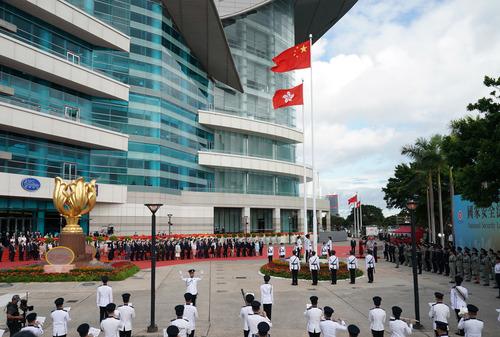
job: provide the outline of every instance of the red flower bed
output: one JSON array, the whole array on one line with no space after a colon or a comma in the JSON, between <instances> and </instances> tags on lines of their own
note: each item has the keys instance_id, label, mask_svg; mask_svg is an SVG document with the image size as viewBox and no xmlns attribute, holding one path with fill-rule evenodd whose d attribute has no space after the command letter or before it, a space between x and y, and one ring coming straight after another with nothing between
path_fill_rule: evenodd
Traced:
<instances>
[{"instance_id":1,"label":"red flower bed","mask_svg":"<svg viewBox=\"0 0 500 337\"><path fill-rule=\"evenodd\" d=\"M272 276L287 278L291 278L291 274L288 262L280 260L272 260L274 262L263 265L260 270L262 274L266 274ZM330 272L326 263L320 263L320 270L318 274L318 280L331 280ZM308 267L305 263L301 263L301 268L298 275L298 279L311 279L311 274ZM340 268L337 272L337 279L348 279L349 275L348 271L344 262L340 262L339 268ZM360 276L364 273L358 269L356 271L356 276Z\"/></svg>"}]
</instances>

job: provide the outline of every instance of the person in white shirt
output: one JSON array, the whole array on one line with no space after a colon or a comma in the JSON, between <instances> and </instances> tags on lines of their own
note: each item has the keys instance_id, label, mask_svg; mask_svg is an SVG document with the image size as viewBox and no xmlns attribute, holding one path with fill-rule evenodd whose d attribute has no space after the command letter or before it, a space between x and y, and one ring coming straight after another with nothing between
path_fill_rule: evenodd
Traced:
<instances>
[{"instance_id":1,"label":"person in white shirt","mask_svg":"<svg viewBox=\"0 0 500 337\"><path fill-rule=\"evenodd\" d=\"M53 337L65 337L68 331L68 322L71 320L68 312L63 309L64 302L64 298L57 298L55 301L56 309L51 312L51 317L53 321Z\"/></svg>"},{"instance_id":2,"label":"person in white shirt","mask_svg":"<svg viewBox=\"0 0 500 337\"><path fill-rule=\"evenodd\" d=\"M328 251L328 255L331 256L332 254L333 248L334 250L332 238L330 235L328 238L329 239L327 243Z\"/></svg>"},{"instance_id":3,"label":"person in white shirt","mask_svg":"<svg viewBox=\"0 0 500 337\"><path fill-rule=\"evenodd\" d=\"M117 310L118 314L118 318L119 318L123 326L119 332L119 337L131 337L132 333L132 322L135 317L135 310L133 306L129 303L131 294L125 292L122 296L123 301L123 305L118 306Z\"/></svg>"},{"instance_id":4,"label":"person in white shirt","mask_svg":"<svg viewBox=\"0 0 500 337\"><path fill-rule=\"evenodd\" d=\"M373 301L375 308L370 309L368 318L370 325L371 332L373 337L384 337L384 330L385 330L384 326L386 319L386 312L380 307L382 298L378 296L373 297Z\"/></svg>"},{"instance_id":5,"label":"person in white shirt","mask_svg":"<svg viewBox=\"0 0 500 337\"><path fill-rule=\"evenodd\" d=\"M268 262L271 263L273 259L274 253L274 247L272 243L271 242L268 246L267 253L268 258Z\"/></svg>"},{"instance_id":6,"label":"person in white shirt","mask_svg":"<svg viewBox=\"0 0 500 337\"><path fill-rule=\"evenodd\" d=\"M318 300L318 296L311 296L310 299L311 305L305 310L304 314L307 320L307 330L310 337L320 337L321 330L320 327L320 323L323 312L320 308L317 307Z\"/></svg>"},{"instance_id":7,"label":"person in white shirt","mask_svg":"<svg viewBox=\"0 0 500 337\"><path fill-rule=\"evenodd\" d=\"M291 272L292 276L292 285L298 285L298 273L300 270L300 259L294 253L289 259L289 268Z\"/></svg>"},{"instance_id":8,"label":"person in white shirt","mask_svg":"<svg viewBox=\"0 0 500 337\"><path fill-rule=\"evenodd\" d=\"M496 263L494 267L495 277L496 282L498 290L499 290L498 296L495 298L500 298L500 254L498 254L496 258Z\"/></svg>"},{"instance_id":9,"label":"person in white shirt","mask_svg":"<svg viewBox=\"0 0 500 337\"><path fill-rule=\"evenodd\" d=\"M196 306L196 301L198 292L197 285L200 280L202 280L203 279L199 277L195 277L195 270L191 268L188 272L190 277L186 278L182 277L182 273L183 272L179 271L181 278L186 284L186 292L190 293L192 296L192 302L193 306Z\"/></svg>"},{"instance_id":10,"label":"person in white shirt","mask_svg":"<svg viewBox=\"0 0 500 337\"><path fill-rule=\"evenodd\" d=\"M458 329L464 331L466 337L482 337L482 331L484 327L484 322L477 318L478 308L474 305L469 304L467 307L468 312L465 318L463 316L458 324Z\"/></svg>"},{"instance_id":11,"label":"person in white shirt","mask_svg":"<svg viewBox=\"0 0 500 337\"><path fill-rule=\"evenodd\" d=\"M311 256L312 247L311 243L310 236L309 234L306 234L304 239L305 257L305 262L308 263Z\"/></svg>"},{"instance_id":12,"label":"person in white shirt","mask_svg":"<svg viewBox=\"0 0 500 337\"><path fill-rule=\"evenodd\" d=\"M262 322L264 322L268 323L271 328L273 326L272 325L271 321L267 317L265 311L260 311L260 306L261 306L260 302L254 300L251 304L252 308L252 313L247 314L247 323L249 330L249 335L252 336L258 333L258 324Z\"/></svg>"},{"instance_id":13,"label":"person in white shirt","mask_svg":"<svg viewBox=\"0 0 500 337\"><path fill-rule=\"evenodd\" d=\"M284 259L286 255L286 249L283 243L281 243L279 249L279 255L280 259Z\"/></svg>"},{"instance_id":14,"label":"person in white shirt","mask_svg":"<svg viewBox=\"0 0 500 337\"><path fill-rule=\"evenodd\" d=\"M320 268L320 264L319 257L317 256L315 251L310 252L309 264L309 268L311 273L312 279L312 285L317 285L318 283L318 275Z\"/></svg>"},{"instance_id":15,"label":"person in white shirt","mask_svg":"<svg viewBox=\"0 0 500 337\"><path fill-rule=\"evenodd\" d=\"M91 337L91 335L89 335L90 327L90 325L86 323L82 323L84 324L80 324L77 328L78 335L81 337Z\"/></svg>"},{"instance_id":16,"label":"person in white shirt","mask_svg":"<svg viewBox=\"0 0 500 337\"><path fill-rule=\"evenodd\" d=\"M452 287L450 291L450 297L451 307L455 312L458 323L462 317L458 316L461 309L467 307L468 291L465 287L462 286L463 278L458 275L455 278L455 286ZM457 334L463 335L463 331L459 330Z\"/></svg>"},{"instance_id":17,"label":"person in white shirt","mask_svg":"<svg viewBox=\"0 0 500 337\"><path fill-rule=\"evenodd\" d=\"M392 308L393 318L390 319L389 325L391 332L391 337L405 337L411 334L412 332L412 324L408 325L405 321L400 320L401 312L402 314L402 310L401 308L397 306L393 306Z\"/></svg>"},{"instance_id":18,"label":"person in white shirt","mask_svg":"<svg viewBox=\"0 0 500 337\"><path fill-rule=\"evenodd\" d=\"M115 312L116 306L114 303L110 303L105 307L107 318L101 321L100 327L104 334L104 337L119 337L119 331L123 329L123 325L121 321L115 316Z\"/></svg>"},{"instance_id":19,"label":"person in white shirt","mask_svg":"<svg viewBox=\"0 0 500 337\"><path fill-rule=\"evenodd\" d=\"M179 337L179 333L180 331L178 327L174 325L170 325L165 331L164 337Z\"/></svg>"},{"instance_id":20,"label":"person in white shirt","mask_svg":"<svg viewBox=\"0 0 500 337\"><path fill-rule=\"evenodd\" d=\"M268 317L270 321L271 320L272 312L272 306L274 298L273 295L273 287L270 283L269 285L270 278L269 274L264 276L264 281L265 283L260 286L261 300L262 306L263 304L263 309L266 313L267 319Z\"/></svg>"},{"instance_id":21,"label":"person in white shirt","mask_svg":"<svg viewBox=\"0 0 500 337\"><path fill-rule=\"evenodd\" d=\"M373 283L374 277L375 264L375 260L372 254L372 251L368 249L367 254L365 257L365 265L368 277L368 283Z\"/></svg>"},{"instance_id":22,"label":"person in white shirt","mask_svg":"<svg viewBox=\"0 0 500 337\"><path fill-rule=\"evenodd\" d=\"M433 324L433 329L437 330L436 329L436 321L442 322L448 324L448 319L450 316L450 311L449 307L445 304L443 303L443 299L444 295L443 294L439 292L435 292L434 294L436 299L436 303L432 304L430 307L429 316L432 320Z\"/></svg>"},{"instance_id":23,"label":"person in white shirt","mask_svg":"<svg viewBox=\"0 0 500 337\"><path fill-rule=\"evenodd\" d=\"M334 311L332 307L326 306L323 309L324 319L320 323L320 330L324 337L336 337L337 331L347 331L346 323L342 320L338 321L332 320L332 316Z\"/></svg>"},{"instance_id":24,"label":"person in white shirt","mask_svg":"<svg viewBox=\"0 0 500 337\"><path fill-rule=\"evenodd\" d=\"M251 304L254 300L254 295L252 294L247 294L246 293L245 298L246 305L241 308L240 313L240 318L242 319L243 325L243 329L244 337L248 337L249 335L249 331L247 319L248 314L253 314L253 312Z\"/></svg>"},{"instance_id":25,"label":"person in white shirt","mask_svg":"<svg viewBox=\"0 0 500 337\"><path fill-rule=\"evenodd\" d=\"M37 337L39 337L43 335L43 330L41 325L36 321L37 315L37 314L32 312L27 315L26 316L27 325L19 331L28 331L32 333Z\"/></svg>"},{"instance_id":26,"label":"person in white shirt","mask_svg":"<svg viewBox=\"0 0 500 337\"><path fill-rule=\"evenodd\" d=\"M321 251L322 258L323 257L325 257L325 259L328 255L329 250L327 245L324 241L322 247Z\"/></svg>"},{"instance_id":27,"label":"person in white shirt","mask_svg":"<svg viewBox=\"0 0 500 337\"><path fill-rule=\"evenodd\" d=\"M184 306L184 317L189 321L190 325L191 332L189 336L190 337L194 337L195 333L196 325L196 321L198 318L198 311L196 307L192 305L192 295L189 293L185 293L184 296L185 302L186 302Z\"/></svg>"},{"instance_id":28,"label":"person in white shirt","mask_svg":"<svg viewBox=\"0 0 500 337\"><path fill-rule=\"evenodd\" d=\"M270 329L270 325L268 323L264 322L260 322L257 326L258 332L255 336L260 337L269 337L269 335L268 333Z\"/></svg>"},{"instance_id":29,"label":"person in white shirt","mask_svg":"<svg viewBox=\"0 0 500 337\"><path fill-rule=\"evenodd\" d=\"M178 337L188 337L191 333L190 323L187 319L183 317L184 313L184 306L182 305L177 305L176 307L175 305L176 318L172 320L171 320L170 324L177 326L179 329Z\"/></svg>"},{"instance_id":30,"label":"person in white shirt","mask_svg":"<svg viewBox=\"0 0 500 337\"><path fill-rule=\"evenodd\" d=\"M337 271L339 268L339 258L335 255L336 253L334 250L330 252L330 256L328 259L328 269L330 269L330 273L332 277L332 284L337 284Z\"/></svg>"},{"instance_id":31,"label":"person in white shirt","mask_svg":"<svg viewBox=\"0 0 500 337\"><path fill-rule=\"evenodd\" d=\"M351 251L350 255L347 260L347 266L350 276L350 284L355 284L356 272L356 270L358 266L357 258L354 255L354 251Z\"/></svg>"},{"instance_id":32,"label":"person in white shirt","mask_svg":"<svg viewBox=\"0 0 500 337\"><path fill-rule=\"evenodd\" d=\"M107 284L108 282L108 277L106 276L102 276L101 281L102 279L102 285L97 288L97 306L98 306L100 310L99 319L100 322L106 318L106 307L108 304L113 302L113 297L112 288Z\"/></svg>"},{"instance_id":33,"label":"person in white shirt","mask_svg":"<svg viewBox=\"0 0 500 337\"><path fill-rule=\"evenodd\" d=\"M301 236L297 236L296 245L296 252L297 252L296 254L299 258L300 260L301 256L302 245L302 241L300 237Z\"/></svg>"}]
</instances>

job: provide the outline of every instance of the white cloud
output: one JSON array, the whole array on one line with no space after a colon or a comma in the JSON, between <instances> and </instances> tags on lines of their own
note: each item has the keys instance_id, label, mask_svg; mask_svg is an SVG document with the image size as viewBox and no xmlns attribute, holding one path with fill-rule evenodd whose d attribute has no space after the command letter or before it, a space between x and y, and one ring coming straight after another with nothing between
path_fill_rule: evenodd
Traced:
<instances>
[{"instance_id":1,"label":"white cloud","mask_svg":"<svg viewBox=\"0 0 500 337\"><path fill-rule=\"evenodd\" d=\"M417 137L447 132L450 120L466 115L465 105L488 93L481 84L484 75L498 76L500 69L499 57L500 53L500 1L477 0L413 1L386 0L382 1L361 1L333 28L332 32L314 46L314 87L316 159L323 192L339 192L347 195L357 190L377 206L385 206L380 189L392 174L394 166L405 159L400 155L400 148ZM297 74L305 79L306 113L309 100L309 71L302 71Z\"/></svg>"}]
</instances>

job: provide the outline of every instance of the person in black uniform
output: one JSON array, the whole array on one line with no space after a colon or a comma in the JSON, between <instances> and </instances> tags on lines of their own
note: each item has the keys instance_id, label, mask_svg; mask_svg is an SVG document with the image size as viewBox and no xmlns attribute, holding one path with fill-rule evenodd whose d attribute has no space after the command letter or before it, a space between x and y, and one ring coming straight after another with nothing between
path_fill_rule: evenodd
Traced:
<instances>
[{"instance_id":1,"label":"person in black uniform","mask_svg":"<svg viewBox=\"0 0 500 337\"><path fill-rule=\"evenodd\" d=\"M351 239L350 243L351 247L351 251L355 252L353 254L353 255L355 254L356 244L356 240L352 239Z\"/></svg>"},{"instance_id":2,"label":"person in black uniform","mask_svg":"<svg viewBox=\"0 0 500 337\"><path fill-rule=\"evenodd\" d=\"M8 303L6 307L6 322L9 329L10 335L11 337L19 331L21 330L23 321L24 321L24 316L20 314L18 304L20 300L19 295L13 295L11 302Z\"/></svg>"}]
</instances>

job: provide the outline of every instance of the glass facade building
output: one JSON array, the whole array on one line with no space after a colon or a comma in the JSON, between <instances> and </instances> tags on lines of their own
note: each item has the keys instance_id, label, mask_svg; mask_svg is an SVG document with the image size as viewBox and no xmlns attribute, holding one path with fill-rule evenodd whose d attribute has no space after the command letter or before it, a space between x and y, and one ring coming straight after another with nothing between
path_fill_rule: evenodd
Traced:
<instances>
[{"instance_id":1,"label":"glass facade building","mask_svg":"<svg viewBox=\"0 0 500 337\"><path fill-rule=\"evenodd\" d=\"M168 2L159 0L53 0L81 19L97 25L117 39L127 38L128 48L118 47L118 43L100 36L98 32L78 33L78 27L53 13L39 19L36 10L29 10L28 1L0 1L0 38L33 51L35 58L68 67L68 78L57 74L55 66L32 67L27 60L10 59L0 45L0 108L11 116L22 113L27 119L39 120L39 125L16 125L14 119L5 122L0 118L0 180L16 185L16 191L0 192L0 232L34 230L43 232L58 231L63 224L48 198L48 185L54 177L96 179L100 187L101 199L92 215L81 220L86 230L121 223L129 231L136 232L143 221L143 202L166 200L179 207L172 221L188 224L186 231L270 231L279 229L297 232L299 225L299 184L302 180L302 167L296 160L296 144L301 142L301 136L277 136L274 131L301 134L296 128L296 113L294 108L272 109L272 97L276 89L294 86L293 73L276 74L270 71L272 57L294 44L294 1L273 0L239 16L220 19L221 33L242 86L242 93L212 74L197 46L190 41L176 23L177 18L169 11ZM239 129L210 124L200 121L202 112L235 118L243 123ZM41 191L30 192L20 189L18 181L26 177L34 177L42 182ZM116 85L118 89L105 87L97 82L93 88L91 76ZM219 164L207 164L203 158L210 155L222 158ZM120 98L114 91L127 87L127 99ZM63 125L65 132L50 130L52 124ZM78 141L87 134L93 134L96 140ZM244 125L257 122L257 129L252 130ZM259 205L252 203L254 198L263 198ZM272 195L276 203L266 208ZM240 162L228 164L223 160Z\"/></svg>"}]
</instances>

